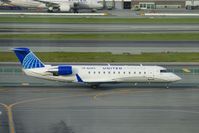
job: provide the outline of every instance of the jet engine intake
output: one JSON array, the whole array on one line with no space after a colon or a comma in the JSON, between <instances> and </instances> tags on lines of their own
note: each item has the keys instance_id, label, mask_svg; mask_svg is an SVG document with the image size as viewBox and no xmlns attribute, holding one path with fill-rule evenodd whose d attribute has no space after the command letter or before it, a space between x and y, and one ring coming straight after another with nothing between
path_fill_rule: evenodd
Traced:
<instances>
[{"instance_id":1,"label":"jet engine intake","mask_svg":"<svg viewBox=\"0 0 199 133\"><path fill-rule=\"evenodd\" d=\"M72 73L72 66L68 66L62 65L60 66L58 66L58 75L71 75Z\"/></svg>"}]
</instances>

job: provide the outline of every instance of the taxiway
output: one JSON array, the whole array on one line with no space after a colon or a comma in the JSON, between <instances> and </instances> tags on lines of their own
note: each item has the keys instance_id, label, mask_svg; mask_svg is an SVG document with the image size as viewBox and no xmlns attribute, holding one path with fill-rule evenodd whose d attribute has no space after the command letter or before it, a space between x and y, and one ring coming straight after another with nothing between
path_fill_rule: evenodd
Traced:
<instances>
[{"instance_id":1,"label":"taxiway","mask_svg":"<svg viewBox=\"0 0 199 133\"><path fill-rule=\"evenodd\" d=\"M188 132L193 133L199 131L198 122L199 124L199 108L198 104L199 98L199 88L172 88L168 89L158 88L129 88L131 87L123 88L102 88L98 90L89 89L84 87L67 86L69 87L32 87L19 87L11 88L13 87L0 88L0 102L1 100L0 110L4 110L0 118L0 131L4 133L9 132L9 128L12 129L12 133L33 133L37 132L48 133L94 133L118 133L123 132L130 133L134 132L151 133L186 133ZM7 114L6 110L10 110L11 114ZM7 118L13 118L10 120Z\"/></svg>"},{"instance_id":2,"label":"taxiway","mask_svg":"<svg viewBox=\"0 0 199 133\"><path fill-rule=\"evenodd\" d=\"M16 34L22 34L26 33L31 34L42 34L57 33L61 34L82 33L112 33L116 32L121 33L165 33L179 33L186 32L184 33L191 32L199 32L199 25L197 24L121 24L105 24L107 23L101 24L61 24L35 23L0 23L0 33L3 34L9 33Z\"/></svg>"}]
</instances>

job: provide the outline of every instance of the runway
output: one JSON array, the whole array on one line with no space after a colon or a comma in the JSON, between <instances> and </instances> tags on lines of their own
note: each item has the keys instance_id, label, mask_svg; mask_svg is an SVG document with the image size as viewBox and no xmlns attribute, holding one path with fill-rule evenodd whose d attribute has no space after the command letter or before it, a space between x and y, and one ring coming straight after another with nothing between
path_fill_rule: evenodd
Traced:
<instances>
[{"instance_id":1,"label":"runway","mask_svg":"<svg viewBox=\"0 0 199 133\"><path fill-rule=\"evenodd\" d=\"M0 39L1 44L0 46L3 47L10 47L14 46L15 47L20 46L39 47L198 47L199 45L199 41L124 41L122 40L123 41L116 40L118 41L102 40L64 40L56 39L58 40L40 39L42 40L34 39L30 39L26 40L22 39Z\"/></svg>"},{"instance_id":2,"label":"runway","mask_svg":"<svg viewBox=\"0 0 199 133\"><path fill-rule=\"evenodd\" d=\"M0 39L1 44L0 47L0 51L3 52L11 52L11 49L15 47L27 47L31 48L31 50L39 52L91 52L89 51L96 52L109 52L119 54L126 53L139 54L142 52L199 52L199 42L197 41L118 41L88 40L32 40L12 39Z\"/></svg>"},{"instance_id":3,"label":"runway","mask_svg":"<svg viewBox=\"0 0 199 133\"><path fill-rule=\"evenodd\" d=\"M106 24L108 23L100 24L63 24L35 23L14 23L10 22L12 23L0 23L0 33L3 34L10 34L8 33L17 34L22 34L26 33L31 34L43 34L52 33L56 34L77 33L115 33L113 32L122 33L157 33L155 32L162 33L169 32L167 33L195 32L199 33L199 25L197 24Z\"/></svg>"},{"instance_id":4,"label":"runway","mask_svg":"<svg viewBox=\"0 0 199 133\"><path fill-rule=\"evenodd\" d=\"M103 133L119 133L123 132L130 133L134 132L161 133L186 133L188 132L193 133L199 131L198 123L199 121L199 108L198 104L199 98L198 88L188 88L178 89L174 88L170 89L156 88L152 88L148 89L144 88L113 88L109 89L105 88L101 90L94 90L86 88L72 87L51 88L47 87L42 88L38 87L34 88L30 87L7 88L0 88L0 102L6 105L0 106L0 110L3 110L3 114L0 118L1 124L0 131L4 133L8 133L9 122L5 111L5 107L9 108L12 112L12 116L14 123L10 126L13 128L13 132L20 133L34 133L38 132L47 133Z\"/></svg>"}]
</instances>

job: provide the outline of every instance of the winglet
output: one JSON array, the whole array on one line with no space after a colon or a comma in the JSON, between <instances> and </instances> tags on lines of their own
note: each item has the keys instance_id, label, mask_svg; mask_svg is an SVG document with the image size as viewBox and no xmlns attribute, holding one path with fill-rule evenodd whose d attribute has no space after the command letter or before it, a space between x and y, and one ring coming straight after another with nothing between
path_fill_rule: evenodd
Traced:
<instances>
[{"instance_id":1,"label":"winglet","mask_svg":"<svg viewBox=\"0 0 199 133\"><path fill-rule=\"evenodd\" d=\"M79 82L83 82L83 81L77 73L76 75L77 81Z\"/></svg>"}]
</instances>

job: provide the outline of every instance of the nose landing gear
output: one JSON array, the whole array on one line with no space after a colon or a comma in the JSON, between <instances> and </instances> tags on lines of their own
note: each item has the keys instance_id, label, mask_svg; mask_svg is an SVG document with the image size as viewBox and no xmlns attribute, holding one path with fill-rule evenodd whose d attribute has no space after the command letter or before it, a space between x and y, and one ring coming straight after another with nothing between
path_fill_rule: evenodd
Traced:
<instances>
[{"instance_id":1,"label":"nose landing gear","mask_svg":"<svg viewBox=\"0 0 199 133\"><path fill-rule=\"evenodd\" d=\"M166 88L169 89L169 83L166 83Z\"/></svg>"}]
</instances>

